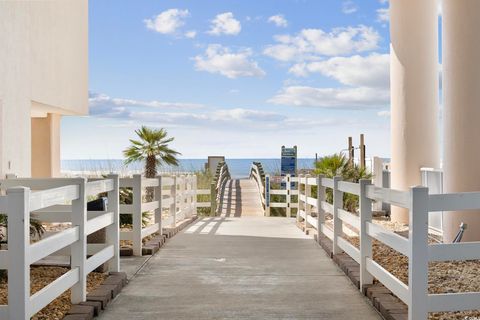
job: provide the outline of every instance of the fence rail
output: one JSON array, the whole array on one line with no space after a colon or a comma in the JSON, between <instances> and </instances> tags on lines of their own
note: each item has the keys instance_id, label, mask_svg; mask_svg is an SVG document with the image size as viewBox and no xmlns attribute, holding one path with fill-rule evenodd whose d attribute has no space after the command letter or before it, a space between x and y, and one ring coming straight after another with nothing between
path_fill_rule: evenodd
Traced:
<instances>
[{"instance_id":1,"label":"fence rail","mask_svg":"<svg viewBox=\"0 0 480 320\"><path fill-rule=\"evenodd\" d=\"M71 303L78 303L86 300L86 280L88 274L103 264L110 271L119 271L120 239L132 240L134 253L138 255L142 255L142 239L156 232L162 233L162 227L172 225L178 221L197 213L197 194L209 194L208 190L197 191L197 175L188 174L176 176L162 176L152 179L147 179L137 175L121 179L116 175L110 175L105 179L65 178L36 179L28 178L17 178L12 175L8 179L0 180L0 188L4 195L0 195L0 212L8 216L8 246L6 250L0 250L0 269L8 271L8 305L0 305L0 319L28 319L67 290L71 289ZM30 265L53 255L68 256L70 261L70 270L66 273L39 291L32 295L30 291ZM31 243L30 222L32 218L43 223L66 223L64 230L53 232L45 232L43 236ZM87 211L87 200L94 196L106 196L108 205L105 211ZM120 231L120 214L131 214L133 223L132 230L128 232ZM87 236L103 229L105 230L105 243L87 243ZM120 204L120 189L130 188L133 195L131 204ZM142 226L142 212L154 212L151 225ZM153 198L148 200L145 196L147 188L153 188Z\"/></svg>"},{"instance_id":2,"label":"fence rail","mask_svg":"<svg viewBox=\"0 0 480 320\"><path fill-rule=\"evenodd\" d=\"M8 305L0 305L0 319L28 319L68 289L71 289L71 300L75 304L86 300L86 276L100 265L107 263L110 271L119 271L119 179L117 175L110 175L107 179L88 182L85 178L61 179L12 179L0 181L1 188L6 191L6 195L0 196L0 212L8 216L8 250L0 250L0 268L8 271ZM72 269L39 291L32 295L30 291L30 265L54 253L62 250L69 251ZM71 227L58 232L32 243L30 237L30 226L31 214L40 211L44 215L54 206L62 210L69 209ZM109 203L109 210L91 218L87 214L86 197L106 192ZM89 247L86 236L102 228L106 228L106 241L102 246ZM51 218L58 213L61 219L66 222L65 211L56 210L51 213Z\"/></svg>"},{"instance_id":3,"label":"fence rail","mask_svg":"<svg viewBox=\"0 0 480 320\"><path fill-rule=\"evenodd\" d=\"M162 232L162 227L169 226L173 226L180 220L191 217L197 211L197 194L196 190L197 182L197 177L194 175L185 175L169 177L164 176L160 176L156 178L145 178L140 175L133 175L133 178L120 178L120 186L123 188L128 188L132 190L132 204L125 204L120 206L120 214L127 214L132 215L132 231L120 231L120 239L132 241L133 254L137 256L142 256L143 239L153 234ZM151 225L143 226L143 214L146 212L154 212ZM147 188L153 188L153 199L146 199L145 194ZM168 216L164 217L167 212Z\"/></svg>"},{"instance_id":4,"label":"fence rail","mask_svg":"<svg viewBox=\"0 0 480 320\"><path fill-rule=\"evenodd\" d=\"M299 194L296 187L300 178L289 175L281 176L283 177L266 175L264 179L264 197L265 215L270 217L271 208L285 208L286 216L291 218L292 214L292 208L299 209L298 205L298 201L293 201L292 196L298 196ZM281 201L273 202L272 200L272 196L281 196ZM280 185L281 189L272 189L276 185ZM316 183L311 177L310 179L310 183Z\"/></svg>"},{"instance_id":5,"label":"fence rail","mask_svg":"<svg viewBox=\"0 0 480 320\"><path fill-rule=\"evenodd\" d=\"M322 176L315 177L301 176L298 180L298 202L299 213L296 218L307 228L313 228L333 241L333 254L345 253L360 264L360 288L373 282L374 277L390 290L408 306L408 320L426 320L429 312L444 312L480 309L480 292L472 292L428 294L428 263L432 261L471 260L480 259L480 242L445 244L428 244L428 217L430 211L465 210L480 210L480 193L428 194L428 187L413 187L407 192L372 186L370 180L362 180L358 183L344 182L338 177L328 179ZM372 201L379 201L409 209L409 237L406 238L377 224L372 221ZM409 261L409 271L408 284L405 284L384 268L373 260L372 243L374 239L384 244L407 257ZM343 209L343 196L345 192L359 196L359 205L358 212L349 212ZM342 236L346 227L359 235L359 249ZM327 187L333 190L333 203L325 203ZM310 193L313 185L317 188L315 198ZM331 218L332 228L326 222L327 218Z\"/></svg>"}]
</instances>

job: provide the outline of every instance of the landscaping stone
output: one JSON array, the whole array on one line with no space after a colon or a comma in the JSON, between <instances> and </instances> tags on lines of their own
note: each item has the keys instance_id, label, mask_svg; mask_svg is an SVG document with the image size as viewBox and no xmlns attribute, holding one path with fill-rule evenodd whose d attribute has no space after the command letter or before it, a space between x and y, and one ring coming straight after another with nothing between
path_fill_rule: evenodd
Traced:
<instances>
[{"instance_id":1,"label":"landscaping stone","mask_svg":"<svg viewBox=\"0 0 480 320\"><path fill-rule=\"evenodd\" d=\"M68 315L84 315L88 316L88 319L92 319L94 316L95 311L93 306L85 305L72 305L70 309L67 314Z\"/></svg>"},{"instance_id":2,"label":"landscaping stone","mask_svg":"<svg viewBox=\"0 0 480 320\"><path fill-rule=\"evenodd\" d=\"M97 301L84 301L86 302L82 302L78 304L84 306L89 306L93 307L94 312L94 316L98 316L101 313L102 309L102 303Z\"/></svg>"},{"instance_id":3,"label":"landscaping stone","mask_svg":"<svg viewBox=\"0 0 480 320\"><path fill-rule=\"evenodd\" d=\"M80 314L68 314L62 319L65 320L90 320L94 318L89 316L90 315Z\"/></svg>"},{"instance_id":4,"label":"landscaping stone","mask_svg":"<svg viewBox=\"0 0 480 320\"><path fill-rule=\"evenodd\" d=\"M111 291L109 290L101 289L103 290L97 289L96 289L91 292L87 294L87 301L97 301L102 303L102 309L105 309L107 305L111 300Z\"/></svg>"},{"instance_id":5,"label":"landscaping stone","mask_svg":"<svg viewBox=\"0 0 480 320\"><path fill-rule=\"evenodd\" d=\"M133 256L133 248L129 247L124 247L120 248L120 256Z\"/></svg>"}]
</instances>

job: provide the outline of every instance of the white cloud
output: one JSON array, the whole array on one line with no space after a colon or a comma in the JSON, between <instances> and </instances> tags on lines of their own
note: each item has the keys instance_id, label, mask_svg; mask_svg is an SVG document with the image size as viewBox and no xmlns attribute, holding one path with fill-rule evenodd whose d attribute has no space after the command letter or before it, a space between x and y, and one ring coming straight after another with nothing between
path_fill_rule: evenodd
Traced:
<instances>
[{"instance_id":1,"label":"white cloud","mask_svg":"<svg viewBox=\"0 0 480 320\"><path fill-rule=\"evenodd\" d=\"M373 53L367 56L356 55L348 57L335 57L327 60L304 63L298 63L290 68L289 72L299 76L306 76L311 73L318 73L332 78L343 84L351 86L359 86L385 88L389 88L389 73L390 59L389 54L383 54Z\"/></svg>"},{"instance_id":2,"label":"white cloud","mask_svg":"<svg viewBox=\"0 0 480 320\"><path fill-rule=\"evenodd\" d=\"M354 2L352 1L344 1L342 4L342 12L345 14L351 14L357 12L358 8Z\"/></svg>"},{"instance_id":3,"label":"white cloud","mask_svg":"<svg viewBox=\"0 0 480 320\"><path fill-rule=\"evenodd\" d=\"M277 15L271 16L268 18L268 22L273 23L278 27L286 27L288 26L288 22L283 15L279 14Z\"/></svg>"},{"instance_id":4,"label":"white cloud","mask_svg":"<svg viewBox=\"0 0 480 320\"><path fill-rule=\"evenodd\" d=\"M380 38L379 33L372 28L362 25L356 27L336 28L327 33L321 29L304 29L295 35L278 35L274 37L277 43L266 47L264 51L264 54L280 61L285 61L313 59L317 59L321 56L330 56L347 55L356 52L360 52L371 51L377 49Z\"/></svg>"},{"instance_id":5,"label":"white cloud","mask_svg":"<svg viewBox=\"0 0 480 320\"><path fill-rule=\"evenodd\" d=\"M189 30L191 31L187 31L185 34L185 37L188 38L192 39L196 37L197 33L195 30Z\"/></svg>"},{"instance_id":6,"label":"white cloud","mask_svg":"<svg viewBox=\"0 0 480 320\"><path fill-rule=\"evenodd\" d=\"M241 25L239 21L235 19L232 12L226 12L217 15L211 22L211 27L208 33L214 35L220 35L224 34L229 35L236 35L240 33L241 29Z\"/></svg>"},{"instance_id":7,"label":"white cloud","mask_svg":"<svg viewBox=\"0 0 480 320\"><path fill-rule=\"evenodd\" d=\"M390 117L391 113L389 110L385 110L377 112L377 115L380 117Z\"/></svg>"},{"instance_id":8,"label":"white cloud","mask_svg":"<svg viewBox=\"0 0 480 320\"><path fill-rule=\"evenodd\" d=\"M145 19L144 22L147 28L155 31L162 34L175 34L179 28L180 28L185 24L184 19L190 15L188 10L172 9L164 11L150 19Z\"/></svg>"},{"instance_id":9,"label":"white cloud","mask_svg":"<svg viewBox=\"0 0 480 320\"><path fill-rule=\"evenodd\" d=\"M380 8L376 10L377 14L377 21L382 22L388 22L390 18L389 13L389 8Z\"/></svg>"},{"instance_id":10,"label":"white cloud","mask_svg":"<svg viewBox=\"0 0 480 320\"><path fill-rule=\"evenodd\" d=\"M131 99L113 98L105 94L89 93L89 97L90 115L101 115L111 117L120 118L129 114L131 109L149 108L163 110L187 110L204 108L204 106L200 104L171 102L164 102L156 100L148 101L144 101Z\"/></svg>"},{"instance_id":11,"label":"white cloud","mask_svg":"<svg viewBox=\"0 0 480 320\"><path fill-rule=\"evenodd\" d=\"M293 106L328 108L349 109L375 108L384 107L389 103L390 98L389 91L376 88L363 87L351 88L318 88L303 86L291 86L285 88L279 93L267 101L274 104Z\"/></svg>"},{"instance_id":12,"label":"white cloud","mask_svg":"<svg viewBox=\"0 0 480 320\"><path fill-rule=\"evenodd\" d=\"M248 48L241 49L236 52L234 52L230 49L217 44L208 45L204 55L199 55L194 57L195 65L196 69L200 71L206 71L210 73L217 73L232 79L240 77L260 77L265 75L265 72L258 66L257 62L251 59L252 54L252 50Z\"/></svg>"}]
</instances>

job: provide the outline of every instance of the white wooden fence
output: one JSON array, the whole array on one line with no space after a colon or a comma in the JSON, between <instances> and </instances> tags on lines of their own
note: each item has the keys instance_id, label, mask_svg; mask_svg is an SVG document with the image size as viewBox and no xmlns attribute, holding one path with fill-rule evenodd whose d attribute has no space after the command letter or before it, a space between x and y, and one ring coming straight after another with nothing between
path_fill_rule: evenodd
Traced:
<instances>
[{"instance_id":1,"label":"white wooden fence","mask_svg":"<svg viewBox=\"0 0 480 320\"><path fill-rule=\"evenodd\" d=\"M292 208L298 209L298 201L293 201L292 196L298 195L298 191L295 187L298 182L298 177L293 177L290 175L282 176L284 177L266 175L265 177L264 198L261 199L264 203L265 211L265 216L270 216L271 208L284 208L286 213L286 217L292 217ZM280 201L272 202L272 196L281 196ZM280 188L274 189L272 185L285 186L285 188Z\"/></svg>"},{"instance_id":2,"label":"white wooden fence","mask_svg":"<svg viewBox=\"0 0 480 320\"><path fill-rule=\"evenodd\" d=\"M197 213L197 179L196 175L165 176L160 176L156 178L150 179L145 178L140 175L134 175L129 178L120 178L120 188L131 188L133 193L132 204L120 204L120 214L132 214L132 231L120 231L120 240L132 240L133 254L137 256L142 256L142 240L147 237L153 234L162 232L162 227L175 226L178 221L188 218ZM154 212L153 216L152 223L147 226L143 226L142 221L143 212ZM154 188L154 199L148 202L144 202L145 198L144 195L146 188Z\"/></svg>"},{"instance_id":3,"label":"white wooden fence","mask_svg":"<svg viewBox=\"0 0 480 320\"><path fill-rule=\"evenodd\" d=\"M0 187L6 191L6 195L0 196L0 212L8 216L8 250L0 250L0 269L8 270L8 305L0 305L0 319L28 319L64 292L71 288L71 299L73 303L78 303L86 300L86 283L87 275L101 265L107 262L110 271L119 271L119 180L117 175L112 175L105 179L88 182L85 178L62 179L24 179L0 180ZM69 251L71 258L71 269L63 275L39 291L32 295L30 291L30 265L50 255L62 251ZM30 220L32 215L42 221L59 222L72 222L70 227L32 243L30 237ZM108 194L108 211L87 212L87 198L104 192ZM87 244L87 236L106 227L106 242L102 244Z\"/></svg>"},{"instance_id":4,"label":"white wooden fence","mask_svg":"<svg viewBox=\"0 0 480 320\"><path fill-rule=\"evenodd\" d=\"M373 186L369 180L362 180L358 183L344 182L339 177L328 179L320 176L316 177L302 176L299 179L299 219L303 219L306 226L314 228L333 241L333 253L337 254L343 251L360 264L360 288L376 279L389 289L408 306L408 320L426 320L429 312L442 312L480 309L480 292L470 292L434 294L428 294L428 263L433 261L472 260L480 259L480 242L472 242L449 244L428 244L428 212L464 210L480 210L480 192L447 194L429 194L427 187L413 187L408 191L401 191ZM380 201L409 210L409 237L405 238L372 222L372 201ZM376 239L409 258L408 286L402 282L373 260L372 251L372 239ZM343 193L359 195L359 215L343 210ZM343 224L347 224L357 231L360 239L360 248L358 249L342 237ZM325 199L326 188L333 189L333 204L327 203ZM333 228L328 227L324 219L331 214L333 221ZM317 190L315 197L308 193L312 186L316 186Z\"/></svg>"}]
</instances>

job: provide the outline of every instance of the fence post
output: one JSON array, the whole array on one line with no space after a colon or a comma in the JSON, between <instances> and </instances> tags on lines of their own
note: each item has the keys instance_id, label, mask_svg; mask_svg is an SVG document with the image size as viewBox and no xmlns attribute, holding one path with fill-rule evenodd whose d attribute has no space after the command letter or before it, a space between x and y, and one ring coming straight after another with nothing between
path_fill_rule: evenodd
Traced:
<instances>
[{"instance_id":1,"label":"fence post","mask_svg":"<svg viewBox=\"0 0 480 320\"><path fill-rule=\"evenodd\" d=\"M308 173L305 177L305 222L304 220L305 226L305 233L309 232L307 230L310 225L308 222L308 216L311 215L311 207L309 203L308 202L308 198L311 197L311 185L309 185L308 180L310 177L310 175Z\"/></svg>"},{"instance_id":2,"label":"fence post","mask_svg":"<svg viewBox=\"0 0 480 320\"><path fill-rule=\"evenodd\" d=\"M8 207L7 211L8 217L8 244L9 248L8 253L9 257L8 272L8 319L22 319L26 320L30 319L29 311L30 291L30 266L28 256L30 241L30 212L29 208L30 194L30 189L21 187L7 189L8 203Z\"/></svg>"},{"instance_id":3,"label":"fence post","mask_svg":"<svg viewBox=\"0 0 480 320\"><path fill-rule=\"evenodd\" d=\"M210 215L212 216L216 216L216 185L215 183L211 183L210 188Z\"/></svg>"},{"instance_id":4,"label":"fence post","mask_svg":"<svg viewBox=\"0 0 480 320\"><path fill-rule=\"evenodd\" d=\"M370 274L366 269L366 259L369 258L373 259L372 248L372 240L370 236L366 233L366 228L367 222L372 222L372 202L366 195L366 186L371 185L371 181L367 179L361 179L359 182L360 187L359 204L360 230L359 229L360 247L360 291L364 292L363 291L363 287L369 284L373 284L373 278Z\"/></svg>"},{"instance_id":5,"label":"fence post","mask_svg":"<svg viewBox=\"0 0 480 320\"><path fill-rule=\"evenodd\" d=\"M163 184L162 176L157 177L158 181L158 185L154 190L154 197L155 201L158 201L158 208L155 209L154 214L154 222L158 225L159 229L158 234L161 235L163 234L162 229L163 225L162 224L162 219L163 193L163 189L162 182Z\"/></svg>"},{"instance_id":6,"label":"fence post","mask_svg":"<svg viewBox=\"0 0 480 320\"><path fill-rule=\"evenodd\" d=\"M85 228L87 223L87 201L85 192L86 188L86 178L77 178L76 183L79 187L79 198L72 201L72 214L71 216L72 226L79 226L79 240L75 242L70 246L71 250L71 269L79 268L79 282L72 286L71 291L71 303L76 304L86 300L86 276L87 278L86 269L87 241L87 237Z\"/></svg>"},{"instance_id":7,"label":"fence post","mask_svg":"<svg viewBox=\"0 0 480 320\"><path fill-rule=\"evenodd\" d=\"M179 188L177 196L179 203L179 210L181 214L181 216L186 217L187 214L186 209L186 199L187 201L186 192L186 179L185 175L181 175L178 180L179 184Z\"/></svg>"},{"instance_id":8,"label":"fence post","mask_svg":"<svg viewBox=\"0 0 480 320\"><path fill-rule=\"evenodd\" d=\"M197 206L198 198L198 178L196 174L194 174L193 177L193 188L192 186L193 192L193 212L192 214L196 216L198 214L197 210L198 210Z\"/></svg>"},{"instance_id":9,"label":"fence post","mask_svg":"<svg viewBox=\"0 0 480 320\"><path fill-rule=\"evenodd\" d=\"M428 188L422 187L413 187L410 191L409 230L409 282L408 286L409 290L408 317L409 320L422 320L427 319L428 315L428 279Z\"/></svg>"},{"instance_id":10,"label":"fence post","mask_svg":"<svg viewBox=\"0 0 480 320\"><path fill-rule=\"evenodd\" d=\"M142 238L141 234L142 228L142 176L139 174L135 174L133 177L133 182L132 186L133 190L132 209L132 237L133 254L136 256L142 256Z\"/></svg>"},{"instance_id":11,"label":"fence post","mask_svg":"<svg viewBox=\"0 0 480 320\"><path fill-rule=\"evenodd\" d=\"M120 230L119 201L119 178L118 174L110 174L107 178L113 180L113 189L107 193L108 201L108 211L113 212L114 218L114 223L110 225L106 228L106 243L109 245L113 245L114 251L114 255L112 259L108 263L108 271L118 272L120 269Z\"/></svg>"},{"instance_id":12,"label":"fence post","mask_svg":"<svg viewBox=\"0 0 480 320\"><path fill-rule=\"evenodd\" d=\"M300 223L301 219L300 211L302 210L302 202L301 198L302 194L302 175L299 175L298 178L298 195L297 202L298 202L296 218L297 223Z\"/></svg>"},{"instance_id":13,"label":"fence post","mask_svg":"<svg viewBox=\"0 0 480 320\"><path fill-rule=\"evenodd\" d=\"M325 188L322 184L322 178L324 178L324 175L318 175L317 178L317 213L318 211L317 220L317 240L320 244L320 236L322 233L321 228L325 221L325 211L324 211L322 206L322 202L325 201Z\"/></svg>"},{"instance_id":14,"label":"fence post","mask_svg":"<svg viewBox=\"0 0 480 320\"><path fill-rule=\"evenodd\" d=\"M266 175L265 178L265 216L269 217L270 215L270 208L271 196L270 191L271 193L270 179L270 175ZM259 179L261 179L260 176Z\"/></svg>"},{"instance_id":15,"label":"fence post","mask_svg":"<svg viewBox=\"0 0 480 320\"><path fill-rule=\"evenodd\" d=\"M174 227L176 226L177 206L177 176L173 176L173 184L171 188L171 195L172 203L170 209L170 214L172 217L172 225L170 226Z\"/></svg>"},{"instance_id":16,"label":"fence post","mask_svg":"<svg viewBox=\"0 0 480 320\"><path fill-rule=\"evenodd\" d=\"M343 192L338 190L338 184L342 179L341 177L337 176L333 178L334 183L333 194L333 255L339 254L343 251L338 247L338 237L341 237L342 233L342 220L338 218L338 210L343 208Z\"/></svg>"},{"instance_id":17,"label":"fence post","mask_svg":"<svg viewBox=\"0 0 480 320\"><path fill-rule=\"evenodd\" d=\"M291 217L291 176L292 175L288 174L286 176L286 201L287 205L286 212L286 217Z\"/></svg>"}]
</instances>

